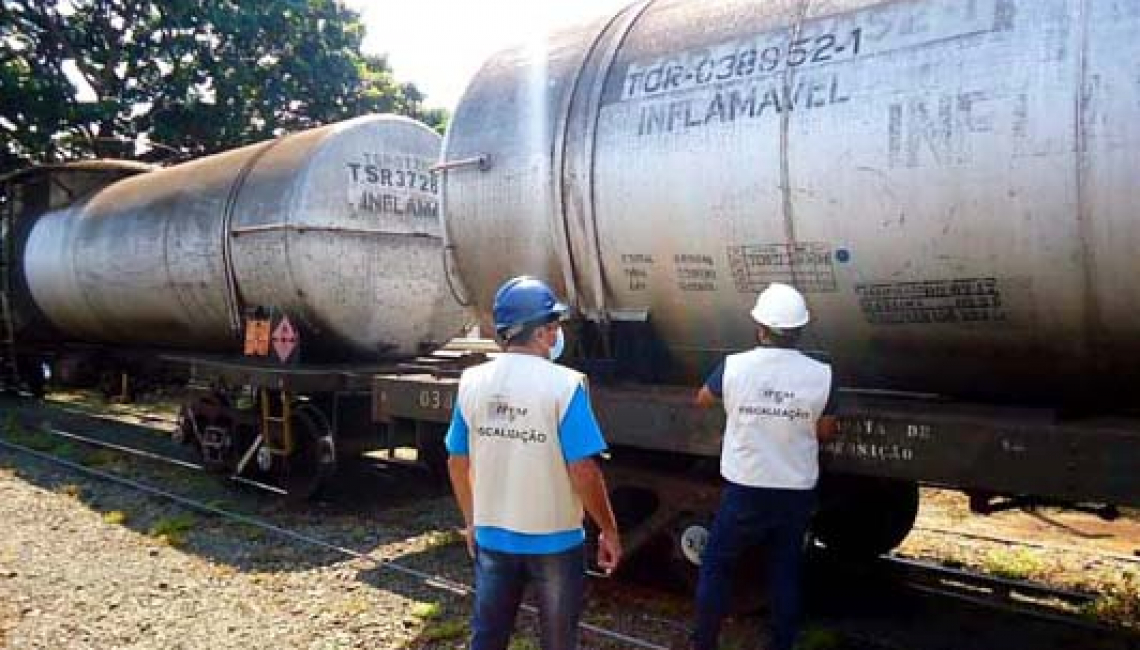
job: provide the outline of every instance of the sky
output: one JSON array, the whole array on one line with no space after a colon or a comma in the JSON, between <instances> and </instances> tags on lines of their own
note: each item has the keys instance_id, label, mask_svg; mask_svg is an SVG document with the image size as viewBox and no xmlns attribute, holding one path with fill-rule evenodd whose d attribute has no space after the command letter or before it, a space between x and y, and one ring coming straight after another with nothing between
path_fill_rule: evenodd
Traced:
<instances>
[{"instance_id":1,"label":"sky","mask_svg":"<svg viewBox=\"0 0 1140 650\"><path fill-rule=\"evenodd\" d=\"M360 13L368 31L362 48L368 53L386 54L399 82L412 82L427 95L426 106L453 109L469 81L487 58L500 50L531 41L552 28L576 24L603 15L610 15L633 1L625 0L347 0L347 4Z\"/></svg>"}]
</instances>

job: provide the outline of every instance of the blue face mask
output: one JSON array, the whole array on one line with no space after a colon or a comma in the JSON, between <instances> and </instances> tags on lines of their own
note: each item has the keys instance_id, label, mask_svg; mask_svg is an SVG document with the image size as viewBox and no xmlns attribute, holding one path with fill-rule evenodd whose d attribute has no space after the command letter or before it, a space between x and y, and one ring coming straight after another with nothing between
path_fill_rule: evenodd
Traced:
<instances>
[{"instance_id":1,"label":"blue face mask","mask_svg":"<svg viewBox=\"0 0 1140 650\"><path fill-rule=\"evenodd\" d=\"M556 361L563 353L565 346L565 341L563 332L560 327L557 332L555 343L549 350L548 354L551 361Z\"/></svg>"}]
</instances>

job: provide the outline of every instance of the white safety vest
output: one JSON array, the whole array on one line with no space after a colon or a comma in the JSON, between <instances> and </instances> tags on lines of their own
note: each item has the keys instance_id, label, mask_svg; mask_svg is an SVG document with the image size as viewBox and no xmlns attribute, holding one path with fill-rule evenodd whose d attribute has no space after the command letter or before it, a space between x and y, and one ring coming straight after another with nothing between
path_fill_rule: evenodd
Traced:
<instances>
[{"instance_id":1,"label":"white safety vest","mask_svg":"<svg viewBox=\"0 0 1140 650\"><path fill-rule=\"evenodd\" d=\"M583 525L583 507L571 484L561 448L559 428L576 390L585 383L582 374L533 355L506 353L488 362L466 370L461 377L458 394L458 405L469 429L469 452L474 493L474 525L491 526L528 534L545 534L578 529Z\"/></svg>"},{"instance_id":2,"label":"white safety vest","mask_svg":"<svg viewBox=\"0 0 1140 650\"><path fill-rule=\"evenodd\" d=\"M724 478L734 483L747 486L789 489L812 489L815 485L819 474L816 423L827 404L831 382L831 367L793 349L760 347L750 351L728 356L725 362L723 381L723 399L727 418L721 458L721 472Z\"/></svg>"}]
</instances>

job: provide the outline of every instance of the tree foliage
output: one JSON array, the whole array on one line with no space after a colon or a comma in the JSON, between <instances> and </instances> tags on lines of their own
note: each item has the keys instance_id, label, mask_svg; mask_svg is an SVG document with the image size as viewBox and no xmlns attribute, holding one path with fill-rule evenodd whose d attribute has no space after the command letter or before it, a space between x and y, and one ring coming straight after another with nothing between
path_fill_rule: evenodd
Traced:
<instances>
[{"instance_id":1,"label":"tree foliage","mask_svg":"<svg viewBox=\"0 0 1140 650\"><path fill-rule=\"evenodd\" d=\"M132 155L140 136L189 156L207 154L294 131L371 112L394 112L414 116L438 127L447 119L443 111L422 109L423 96L413 84L397 84L385 59L360 53L364 30L358 15L335 0L262 0L238 4L238 0L0 0L0 173L31 162L59 161L86 157Z\"/></svg>"}]
</instances>

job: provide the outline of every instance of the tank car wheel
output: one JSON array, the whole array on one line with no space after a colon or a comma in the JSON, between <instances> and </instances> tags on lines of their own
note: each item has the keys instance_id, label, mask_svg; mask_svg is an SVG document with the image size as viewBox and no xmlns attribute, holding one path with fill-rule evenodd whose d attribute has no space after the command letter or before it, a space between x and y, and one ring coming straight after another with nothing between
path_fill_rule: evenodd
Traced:
<instances>
[{"instance_id":1,"label":"tank car wheel","mask_svg":"<svg viewBox=\"0 0 1140 650\"><path fill-rule=\"evenodd\" d=\"M235 441L236 424L228 414L229 404L225 397L215 393L196 398L192 403L184 404L180 410L178 425L171 437L177 442L194 445L203 466L211 472L220 473L231 470L237 463Z\"/></svg>"},{"instance_id":2,"label":"tank car wheel","mask_svg":"<svg viewBox=\"0 0 1140 650\"><path fill-rule=\"evenodd\" d=\"M678 591L688 594L695 593L699 578L701 557L708 540L713 518L712 513L703 514L686 512L677 516L673 522L649 551L652 555L652 560L662 563L670 583Z\"/></svg>"},{"instance_id":3,"label":"tank car wheel","mask_svg":"<svg viewBox=\"0 0 1140 650\"><path fill-rule=\"evenodd\" d=\"M281 487L287 491L290 498L302 500L314 497L335 473L336 467L335 443L331 425L320 409L308 404L295 406L293 413L293 426L295 445L294 453L281 461L276 470Z\"/></svg>"},{"instance_id":4,"label":"tank car wheel","mask_svg":"<svg viewBox=\"0 0 1140 650\"><path fill-rule=\"evenodd\" d=\"M917 516L919 501L918 485L914 482L862 477L830 476L821 485L821 507L812 524L812 533L816 541L828 552L847 559L872 559L895 548L909 533Z\"/></svg>"},{"instance_id":5,"label":"tank car wheel","mask_svg":"<svg viewBox=\"0 0 1140 650\"><path fill-rule=\"evenodd\" d=\"M668 568L668 576L675 588L689 595L695 594L699 582L701 561L711 533L714 514L710 513L684 513L677 518L667 533L669 542L664 559ZM739 613L756 612L766 604L765 583L762 565L763 549L758 547L744 551L737 560L732 572L734 576L731 592L730 610Z\"/></svg>"}]
</instances>

